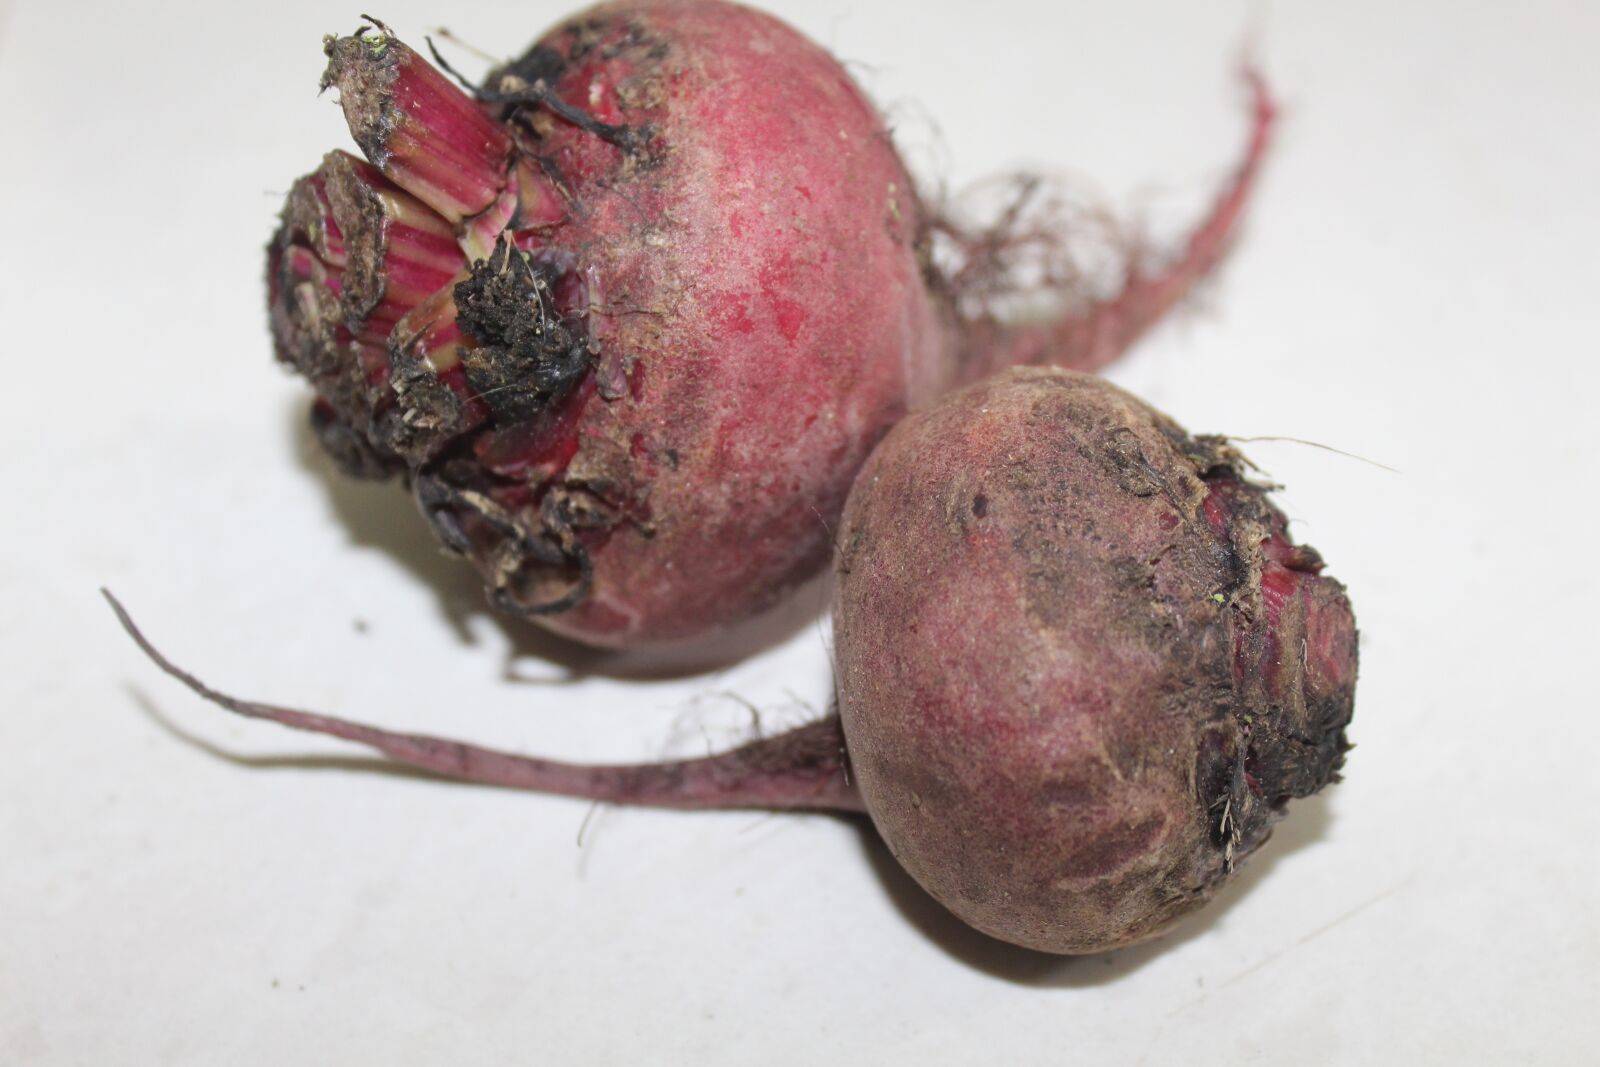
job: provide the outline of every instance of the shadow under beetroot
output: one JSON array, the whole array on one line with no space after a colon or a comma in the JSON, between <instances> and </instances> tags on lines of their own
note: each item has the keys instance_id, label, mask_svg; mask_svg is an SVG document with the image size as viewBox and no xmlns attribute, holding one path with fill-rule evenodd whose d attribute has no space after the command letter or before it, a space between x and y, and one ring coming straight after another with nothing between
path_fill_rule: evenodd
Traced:
<instances>
[{"instance_id":1,"label":"shadow under beetroot","mask_svg":"<svg viewBox=\"0 0 1600 1067\"><path fill-rule=\"evenodd\" d=\"M1296 801L1269 840L1256 851L1207 905L1180 922L1174 931L1152 941L1126 948L1087 956L1059 956L1026 949L989 937L964 923L920 887L898 863L868 820L859 820L862 850L897 909L911 924L947 954L974 969L1015 984L1040 988L1092 987L1114 983L1180 945L1205 935L1243 899L1284 857L1323 838L1332 819L1327 792Z\"/></svg>"},{"instance_id":2,"label":"shadow under beetroot","mask_svg":"<svg viewBox=\"0 0 1600 1067\"><path fill-rule=\"evenodd\" d=\"M818 619L832 598L831 576L826 572L790 593L773 609L721 635L689 644L623 651L592 648L550 633L533 620L506 615L491 609L473 566L443 550L399 478L384 482L361 481L343 474L324 456L307 420L305 403L292 405L292 448L303 469L318 479L334 514L354 544L380 550L398 562L422 584L434 592L442 614L463 644L474 644L473 623L485 619L505 636L509 649L502 672L506 682L545 685L572 684L592 675L642 681L685 677L725 668L788 640ZM558 668L529 670L520 666L530 658Z\"/></svg>"}]
</instances>

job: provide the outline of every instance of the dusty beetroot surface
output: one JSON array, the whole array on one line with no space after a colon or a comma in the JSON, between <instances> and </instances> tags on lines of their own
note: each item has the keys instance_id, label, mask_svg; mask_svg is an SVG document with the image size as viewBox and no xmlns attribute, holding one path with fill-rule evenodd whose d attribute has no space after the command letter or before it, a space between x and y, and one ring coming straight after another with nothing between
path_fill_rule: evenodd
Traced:
<instances>
[{"instance_id":1,"label":"dusty beetroot surface","mask_svg":"<svg viewBox=\"0 0 1600 1067\"><path fill-rule=\"evenodd\" d=\"M1254 137L1240 167L1188 244L1147 275L1131 269L1120 294L1098 303L1075 292L1063 319L1013 328L961 303L959 287L931 267L932 219L902 165L880 116L831 56L772 17L715 0L643 0L601 6L570 19L469 95L381 27L327 42L328 73L366 160L338 151L294 187L269 256L269 290L277 351L318 389L314 423L326 448L351 474L404 477L444 544L476 565L495 604L592 645L631 646L699 639L749 619L824 566L851 477L889 425L951 384L1006 364L1046 359L1087 368L1112 360L1217 262L1237 221L1267 141L1272 105L1257 80ZM987 234L984 255L1007 243Z\"/></svg>"},{"instance_id":2,"label":"dusty beetroot surface","mask_svg":"<svg viewBox=\"0 0 1600 1067\"><path fill-rule=\"evenodd\" d=\"M1221 438L1191 438L1165 417L1101 379L1031 368L1002 374L911 417L890 433L863 471L845 512L835 617L839 702L852 766L867 809L897 858L925 888L970 924L1005 940L1054 952L1091 952L1153 937L1208 899L1239 859L1260 845L1290 798L1312 794L1333 778L1343 759L1356 670L1355 627L1347 599L1311 548L1293 545L1263 490L1241 479L1234 456Z\"/></svg>"}]
</instances>

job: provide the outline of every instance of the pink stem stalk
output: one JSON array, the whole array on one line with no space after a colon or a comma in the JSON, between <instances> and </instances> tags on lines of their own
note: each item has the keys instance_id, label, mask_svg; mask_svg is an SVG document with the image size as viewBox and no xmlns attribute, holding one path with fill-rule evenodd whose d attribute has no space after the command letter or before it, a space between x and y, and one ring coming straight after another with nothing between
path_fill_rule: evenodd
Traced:
<instances>
[{"instance_id":1,"label":"pink stem stalk","mask_svg":"<svg viewBox=\"0 0 1600 1067\"><path fill-rule=\"evenodd\" d=\"M324 48L330 62L323 80L324 87L336 85L351 132L369 160L396 184L421 200L453 224L493 206L507 185L512 145L510 135L487 115L479 104L413 51L380 27L377 31L328 40Z\"/></svg>"}]
</instances>

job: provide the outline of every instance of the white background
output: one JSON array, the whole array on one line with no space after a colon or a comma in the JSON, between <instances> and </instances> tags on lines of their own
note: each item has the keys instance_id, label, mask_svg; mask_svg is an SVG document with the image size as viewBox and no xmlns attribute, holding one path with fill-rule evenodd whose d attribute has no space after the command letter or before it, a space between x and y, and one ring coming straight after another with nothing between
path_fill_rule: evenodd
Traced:
<instances>
[{"instance_id":1,"label":"white background","mask_svg":"<svg viewBox=\"0 0 1600 1067\"><path fill-rule=\"evenodd\" d=\"M1064 960L1018 952L963 929L910 885L862 827L836 818L624 811L379 772L348 746L225 717L153 672L117 630L94 589L112 585L170 654L237 692L533 751L600 760L699 751L746 736L750 700L770 730L824 707L830 685L824 623L726 672L668 680L562 679L566 669L623 670L487 617L466 571L437 556L401 491L339 480L301 432L306 390L273 366L264 324L261 250L287 184L345 136L337 107L316 95L321 33L355 27L356 7L78 4L19 1L0 11L0 327L7 370L0 433L0 1062L22 1064L387 1062L694 1063L1594 1063L1600 983L1594 514L1600 206L1600 6L1579 2L936 4L814 0L770 5L838 52L891 114L918 169L957 186L1012 164L1061 169L1164 234L1199 207L1244 135L1234 58L1250 36L1288 105L1282 135L1246 237L1217 287L1113 375L1199 431L1305 437L1374 459L1401 473L1290 443L1251 445L1298 525L1351 588L1363 629L1362 675L1346 782L1300 807L1222 899L1163 943L1102 957ZM564 12L556 4L386 2L375 13L414 40L443 21L464 39L509 54Z\"/></svg>"}]
</instances>

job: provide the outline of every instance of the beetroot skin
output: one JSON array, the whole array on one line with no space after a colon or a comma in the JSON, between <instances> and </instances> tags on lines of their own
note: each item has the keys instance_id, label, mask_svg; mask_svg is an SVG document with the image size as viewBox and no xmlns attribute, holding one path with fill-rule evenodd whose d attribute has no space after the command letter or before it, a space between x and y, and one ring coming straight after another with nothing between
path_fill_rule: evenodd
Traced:
<instances>
[{"instance_id":1,"label":"beetroot skin","mask_svg":"<svg viewBox=\"0 0 1600 1067\"><path fill-rule=\"evenodd\" d=\"M1165 417L1100 379L1057 369L1018 369L952 395L901 423L877 448L851 493L845 513L834 620L839 714L703 760L590 767L515 755L232 698L210 689L160 656L112 601L127 629L159 665L204 696L238 713L368 744L396 760L452 777L597 800L682 808L746 807L865 811L911 876L964 921L998 938L1051 953L1090 953L1153 938L1209 899L1243 859L1261 845L1288 803L1335 780L1344 757L1356 672L1356 634L1348 600L1311 548L1294 545L1262 488L1242 479L1239 459L1221 438L1191 437Z\"/></svg>"},{"instance_id":2,"label":"beetroot skin","mask_svg":"<svg viewBox=\"0 0 1600 1067\"><path fill-rule=\"evenodd\" d=\"M888 424L947 380L953 352L918 262L920 207L877 114L829 55L772 18L721 3L644 2L600 7L559 27L488 85L542 81L601 121L637 131L624 145L530 106L518 106L507 149L534 162L533 184L556 203L548 218L507 225L517 249L489 262L497 276L522 270L531 284L490 292L450 278L460 318L482 304L471 338L506 350L490 358L466 357L459 391L444 389L405 352L406 325L388 340L405 372L383 374L338 407L335 452L360 449L352 467L382 473L404 470L443 541L477 565L501 607L536 614L552 629L597 644L634 644L686 637L746 617L819 568L829 543L816 515L838 516L850 479ZM384 150L366 130L392 123L371 78L425 76L422 60L382 34L334 42L329 77L381 170ZM564 326L581 341L578 379L553 395L534 395L519 379L537 374L539 353L506 342L539 283L569 290ZM302 365L290 330L279 330L288 359ZM497 120L514 109L489 106Z\"/></svg>"},{"instance_id":3,"label":"beetroot skin","mask_svg":"<svg viewBox=\"0 0 1600 1067\"><path fill-rule=\"evenodd\" d=\"M1333 778L1344 757L1356 669L1355 628L1347 598L1311 548L1293 545L1263 489L1240 478L1238 458L1221 438L1191 438L1167 418L1104 381L1046 368L999 375L905 421L887 437L860 476L845 513L835 617L839 704L855 779L873 820L899 861L927 890L971 925L1006 940L1054 952L1090 952L1151 938L1211 897L1237 860L1259 846L1289 799L1314 793Z\"/></svg>"},{"instance_id":4,"label":"beetroot skin","mask_svg":"<svg viewBox=\"0 0 1600 1067\"><path fill-rule=\"evenodd\" d=\"M831 56L771 16L713 0L637 0L600 6L563 23L469 96L381 27L327 42L328 73L366 160L337 151L293 189L269 255L269 291L277 353L317 387L314 423L326 448L350 473L404 477L445 546L475 564L496 604L591 645L621 646L693 640L747 620L823 567L853 474L892 423L953 384L1004 364L1045 359L1086 369L1112 360L1216 263L1235 227L1266 144L1273 111L1259 81L1251 148L1206 221L1156 275L1130 269L1121 293L1099 302L1080 297L1058 321L1008 329L972 304L932 263L933 235L954 233L921 202L879 115ZM968 250L1004 255L992 233Z\"/></svg>"}]
</instances>

